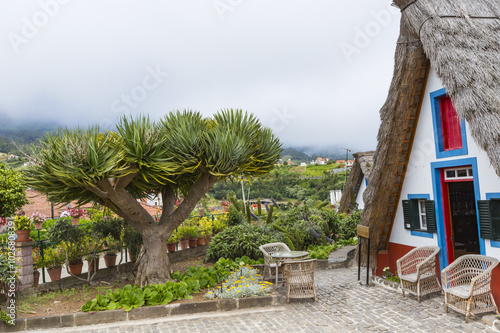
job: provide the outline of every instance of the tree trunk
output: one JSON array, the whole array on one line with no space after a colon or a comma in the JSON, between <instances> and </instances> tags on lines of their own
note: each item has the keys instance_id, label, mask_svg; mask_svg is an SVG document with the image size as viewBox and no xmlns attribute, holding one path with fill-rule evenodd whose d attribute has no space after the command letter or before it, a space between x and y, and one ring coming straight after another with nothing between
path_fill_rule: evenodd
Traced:
<instances>
[{"instance_id":1,"label":"tree trunk","mask_svg":"<svg viewBox=\"0 0 500 333\"><path fill-rule=\"evenodd\" d=\"M170 279L170 262L167 254L166 241L159 233L152 233L147 235L143 234L143 254L141 258L139 258L140 261L136 278L135 283L142 287L149 284L163 284Z\"/></svg>"}]
</instances>

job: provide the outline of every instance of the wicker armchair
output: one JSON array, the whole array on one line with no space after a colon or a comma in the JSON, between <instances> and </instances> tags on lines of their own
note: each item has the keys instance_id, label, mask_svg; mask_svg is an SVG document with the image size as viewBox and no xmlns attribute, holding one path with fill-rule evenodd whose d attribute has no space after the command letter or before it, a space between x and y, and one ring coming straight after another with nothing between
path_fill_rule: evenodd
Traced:
<instances>
[{"instance_id":1,"label":"wicker armchair","mask_svg":"<svg viewBox=\"0 0 500 333\"><path fill-rule=\"evenodd\" d=\"M286 251L290 251L289 247L283 243L270 243L259 246L259 249L262 251L264 259L264 266L263 279L266 279L266 275L272 278L271 270L274 269L277 275L279 268L276 267L276 262L271 256L273 253Z\"/></svg>"},{"instance_id":2,"label":"wicker armchair","mask_svg":"<svg viewBox=\"0 0 500 333\"><path fill-rule=\"evenodd\" d=\"M420 297L429 293L441 291L441 286L439 285L439 281L436 275L436 256L439 252L440 248L436 246L426 246L413 249L404 256L397 260L397 268L403 295L404 298L406 292L417 296L418 303L420 301Z\"/></svg>"},{"instance_id":3,"label":"wicker armchair","mask_svg":"<svg viewBox=\"0 0 500 333\"><path fill-rule=\"evenodd\" d=\"M498 309L493 298L490 287L492 271L499 262L496 258L480 255L463 255L457 259L442 271L442 284L445 295L445 308L447 313L449 308L466 315L466 324L471 314L475 316L476 314L493 311L498 313Z\"/></svg>"},{"instance_id":4,"label":"wicker armchair","mask_svg":"<svg viewBox=\"0 0 500 333\"><path fill-rule=\"evenodd\" d=\"M283 263L283 268L287 292L287 302L289 302L290 298L314 298L315 302L317 300L314 282L314 266L316 259L310 259L308 260L297 260L287 261Z\"/></svg>"}]
</instances>

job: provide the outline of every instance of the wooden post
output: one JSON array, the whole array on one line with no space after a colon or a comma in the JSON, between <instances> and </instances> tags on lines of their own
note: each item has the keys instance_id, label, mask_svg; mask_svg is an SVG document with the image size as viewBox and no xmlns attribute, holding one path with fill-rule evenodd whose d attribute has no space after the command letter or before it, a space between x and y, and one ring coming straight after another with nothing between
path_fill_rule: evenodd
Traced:
<instances>
[{"instance_id":1,"label":"wooden post","mask_svg":"<svg viewBox=\"0 0 500 333\"><path fill-rule=\"evenodd\" d=\"M357 226L358 246L358 281L360 281L361 265L361 238L366 238L367 240L367 261L366 284L368 287L369 283L369 266L370 246L370 242L369 227L360 225Z\"/></svg>"}]
</instances>

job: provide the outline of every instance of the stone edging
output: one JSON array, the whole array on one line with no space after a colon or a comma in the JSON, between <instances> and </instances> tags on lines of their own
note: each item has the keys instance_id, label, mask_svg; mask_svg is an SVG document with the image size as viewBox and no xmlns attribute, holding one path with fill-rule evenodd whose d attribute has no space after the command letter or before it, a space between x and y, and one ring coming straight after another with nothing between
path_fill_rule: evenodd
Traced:
<instances>
[{"instance_id":1,"label":"stone edging","mask_svg":"<svg viewBox=\"0 0 500 333\"><path fill-rule=\"evenodd\" d=\"M32 330L82 326L109 323L166 317L207 312L221 312L246 309L256 307L279 306L286 302L286 296L274 295L232 299L213 300L194 303L182 303L154 306L145 306L126 312L123 310L116 310L100 311L91 313L87 312L79 312L72 314L66 314L51 316L24 318L18 319L15 326L8 326L4 323L0 321L0 331L5 332L14 332L26 330Z\"/></svg>"},{"instance_id":2,"label":"stone edging","mask_svg":"<svg viewBox=\"0 0 500 333\"><path fill-rule=\"evenodd\" d=\"M381 277L377 276L371 276L371 280L374 284L382 287L382 288L390 290L395 291L402 294L401 284L397 283L398 282L390 281L386 280Z\"/></svg>"}]
</instances>

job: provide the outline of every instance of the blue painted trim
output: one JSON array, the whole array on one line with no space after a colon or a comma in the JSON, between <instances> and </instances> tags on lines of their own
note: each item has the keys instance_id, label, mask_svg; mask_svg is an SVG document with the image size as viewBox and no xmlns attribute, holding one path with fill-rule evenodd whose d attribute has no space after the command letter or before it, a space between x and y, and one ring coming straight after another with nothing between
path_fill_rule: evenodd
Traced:
<instances>
[{"instance_id":1,"label":"blue painted trim","mask_svg":"<svg viewBox=\"0 0 500 333\"><path fill-rule=\"evenodd\" d=\"M495 199L496 199L500 198L500 193L486 193L486 200Z\"/></svg>"},{"instance_id":2,"label":"blue painted trim","mask_svg":"<svg viewBox=\"0 0 500 333\"><path fill-rule=\"evenodd\" d=\"M411 235L414 236L430 238L434 238L434 234L430 232L421 231L417 231L411 230ZM415 199L423 199L430 200L430 195L428 194L407 194L408 200Z\"/></svg>"},{"instance_id":3,"label":"blue painted trim","mask_svg":"<svg viewBox=\"0 0 500 333\"><path fill-rule=\"evenodd\" d=\"M417 231L413 231L412 229L411 234L413 236L423 237L430 238L434 239L434 234L429 232Z\"/></svg>"},{"instance_id":4,"label":"blue painted trim","mask_svg":"<svg viewBox=\"0 0 500 333\"><path fill-rule=\"evenodd\" d=\"M365 185L368 186L368 181L366 177L365 178Z\"/></svg>"},{"instance_id":5,"label":"blue painted trim","mask_svg":"<svg viewBox=\"0 0 500 333\"><path fill-rule=\"evenodd\" d=\"M409 194L407 195L408 199L408 200L413 199L423 199L430 200L430 195L428 194Z\"/></svg>"},{"instance_id":6,"label":"blue painted trim","mask_svg":"<svg viewBox=\"0 0 500 333\"><path fill-rule=\"evenodd\" d=\"M492 199L496 199L500 198L500 193L486 193L486 200ZM500 248L500 241L498 241L490 240L490 245L491 247Z\"/></svg>"},{"instance_id":7,"label":"blue painted trim","mask_svg":"<svg viewBox=\"0 0 500 333\"><path fill-rule=\"evenodd\" d=\"M473 172L473 182L475 195L476 209L477 212L477 201L480 200L480 190L478 177L477 158L475 157L469 158L436 162L432 162L431 167L432 183L434 194L436 210L436 218L437 230L438 246L442 249L439 253L440 266L441 270L448 266L446 239L446 235L444 227L444 218L441 186L440 169L445 168L471 165ZM485 240L479 236L480 253L485 256ZM479 215L477 218L478 230L479 232Z\"/></svg>"},{"instance_id":8,"label":"blue painted trim","mask_svg":"<svg viewBox=\"0 0 500 333\"><path fill-rule=\"evenodd\" d=\"M446 90L447 89L443 88L436 91L430 93L432 116L433 120L434 142L435 140L436 157L437 159L456 156L467 155L468 153L468 148L467 141L465 120L461 120L461 126L462 148L453 150L444 150L442 130L441 113L439 99L446 95Z\"/></svg>"}]
</instances>

